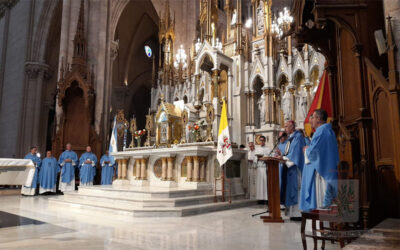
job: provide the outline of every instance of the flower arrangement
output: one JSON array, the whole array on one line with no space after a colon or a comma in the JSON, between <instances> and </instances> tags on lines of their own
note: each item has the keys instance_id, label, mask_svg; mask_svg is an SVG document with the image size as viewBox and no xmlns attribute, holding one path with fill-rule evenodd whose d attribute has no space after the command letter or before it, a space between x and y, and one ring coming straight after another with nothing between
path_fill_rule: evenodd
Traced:
<instances>
[{"instance_id":1,"label":"flower arrangement","mask_svg":"<svg viewBox=\"0 0 400 250\"><path fill-rule=\"evenodd\" d=\"M146 130L144 129L142 130L138 130L134 132L134 135L135 139L140 139L144 134L145 136Z\"/></svg>"},{"instance_id":2,"label":"flower arrangement","mask_svg":"<svg viewBox=\"0 0 400 250\"><path fill-rule=\"evenodd\" d=\"M189 131L193 136L193 140L197 142L201 141L200 134L200 129L204 122L205 121L201 121L199 124L195 123L191 126L189 125L188 127Z\"/></svg>"},{"instance_id":3,"label":"flower arrangement","mask_svg":"<svg viewBox=\"0 0 400 250\"><path fill-rule=\"evenodd\" d=\"M201 132L200 131L200 126L198 124L194 123L193 126L188 125L190 126L188 126L189 131L193 134Z\"/></svg>"},{"instance_id":4,"label":"flower arrangement","mask_svg":"<svg viewBox=\"0 0 400 250\"><path fill-rule=\"evenodd\" d=\"M141 137L146 134L147 131L144 129L140 130L138 130L134 132L134 138L136 139L137 143L137 147L141 147Z\"/></svg>"}]
</instances>

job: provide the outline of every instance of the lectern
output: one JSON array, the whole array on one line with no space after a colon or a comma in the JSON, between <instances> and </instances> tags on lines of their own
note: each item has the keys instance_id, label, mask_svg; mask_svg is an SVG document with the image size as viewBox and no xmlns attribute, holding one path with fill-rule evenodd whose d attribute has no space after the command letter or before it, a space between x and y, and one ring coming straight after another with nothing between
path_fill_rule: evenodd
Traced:
<instances>
[{"instance_id":1,"label":"lectern","mask_svg":"<svg viewBox=\"0 0 400 250\"><path fill-rule=\"evenodd\" d=\"M279 162L285 162L281 158L271 157L263 157L258 160L265 161L268 167L267 174L267 186L268 198L269 216L261 216L260 218L265 222L283 223L284 222L281 216L280 205L280 201L279 178Z\"/></svg>"}]
</instances>

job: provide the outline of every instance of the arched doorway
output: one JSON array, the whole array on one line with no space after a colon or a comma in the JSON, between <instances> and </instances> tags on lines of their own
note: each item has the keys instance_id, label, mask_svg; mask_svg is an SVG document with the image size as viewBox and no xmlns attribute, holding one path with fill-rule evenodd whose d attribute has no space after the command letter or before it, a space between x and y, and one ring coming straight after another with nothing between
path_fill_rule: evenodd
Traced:
<instances>
[{"instance_id":1,"label":"arched doorway","mask_svg":"<svg viewBox=\"0 0 400 250\"><path fill-rule=\"evenodd\" d=\"M151 87L156 84L153 82L159 56L158 27L159 17L151 1L131 0L125 7L118 21L114 34L114 41L118 41L118 54L113 63L112 74L112 87L111 108L112 112L110 117L111 121L118 110L123 109L125 116L128 120L134 116L136 119L137 129L143 129L145 126L145 115L149 112L151 96ZM155 64L154 71L152 65Z\"/></svg>"}]
</instances>

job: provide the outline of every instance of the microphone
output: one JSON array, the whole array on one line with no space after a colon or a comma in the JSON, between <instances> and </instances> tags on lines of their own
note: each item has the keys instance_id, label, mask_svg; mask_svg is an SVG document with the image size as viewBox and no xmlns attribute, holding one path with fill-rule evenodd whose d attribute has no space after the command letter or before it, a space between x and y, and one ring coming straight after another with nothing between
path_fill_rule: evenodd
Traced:
<instances>
[{"instance_id":1,"label":"microphone","mask_svg":"<svg viewBox=\"0 0 400 250\"><path fill-rule=\"evenodd\" d=\"M278 138L273 148L268 155L270 156L278 145L280 141L280 139L288 135L287 134L286 132L283 132L281 136L279 137Z\"/></svg>"},{"instance_id":2,"label":"microphone","mask_svg":"<svg viewBox=\"0 0 400 250\"><path fill-rule=\"evenodd\" d=\"M285 132L284 131L280 137L278 137L278 140L282 139L282 138L287 136L287 133Z\"/></svg>"}]
</instances>

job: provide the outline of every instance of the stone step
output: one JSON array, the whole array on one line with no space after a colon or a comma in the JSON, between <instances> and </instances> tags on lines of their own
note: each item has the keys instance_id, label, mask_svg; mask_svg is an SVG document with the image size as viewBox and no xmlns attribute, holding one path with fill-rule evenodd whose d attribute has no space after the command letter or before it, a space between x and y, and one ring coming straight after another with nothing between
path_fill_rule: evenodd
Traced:
<instances>
[{"instance_id":1,"label":"stone step","mask_svg":"<svg viewBox=\"0 0 400 250\"><path fill-rule=\"evenodd\" d=\"M198 190L194 189L184 189L162 188L140 187L125 187L103 186L94 186L92 187L79 187L78 193L82 195L87 195L107 197L115 198L130 199L148 199L167 198L171 198L186 197L200 195L209 195L213 194L213 189L202 189Z\"/></svg>"},{"instance_id":2,"label":"stone step","mask_svg":"<svg viewBox=\"0 0 400 250\"><path fill-rule=\"evenodd\" d=\"M83 200L96 202L117 204L122 206L141 207L179 207L200 204L209 203L214 202L214 195L200 195L183 197L173 198L134 198L130 197L124 198L120 198L104 196L89 194L91 195L83 195L77 192L70 192L64 194L63 200ZM236 195L232 196L232 199L239 199L244 198L244 194L240 195Z\"/></svg>"},{"instance_id":3,"label":"stone step","mask_svg":"<svg viewBox=\"0 0 400 250\"><path fill-rule=\"evenodd\" d=\"M205 213L218 211L242 207L254 205L257 204L255 200L242 199L238 200L233 200L232 203L226 202L210 203L193 205L182 207L149 207L145 208L135 207L113 207L112 204L106 203L99 204L91 201L79 200L65 200L61 197L56 197L54 198L48 198L49 202L49 207L54 206L55 209L59 209L59 206L68 206L72 208L96 210L109 212L121 214L126 215L130 215L136 217L175 217L195 215Z\"/></svg>"}]
</instances>

